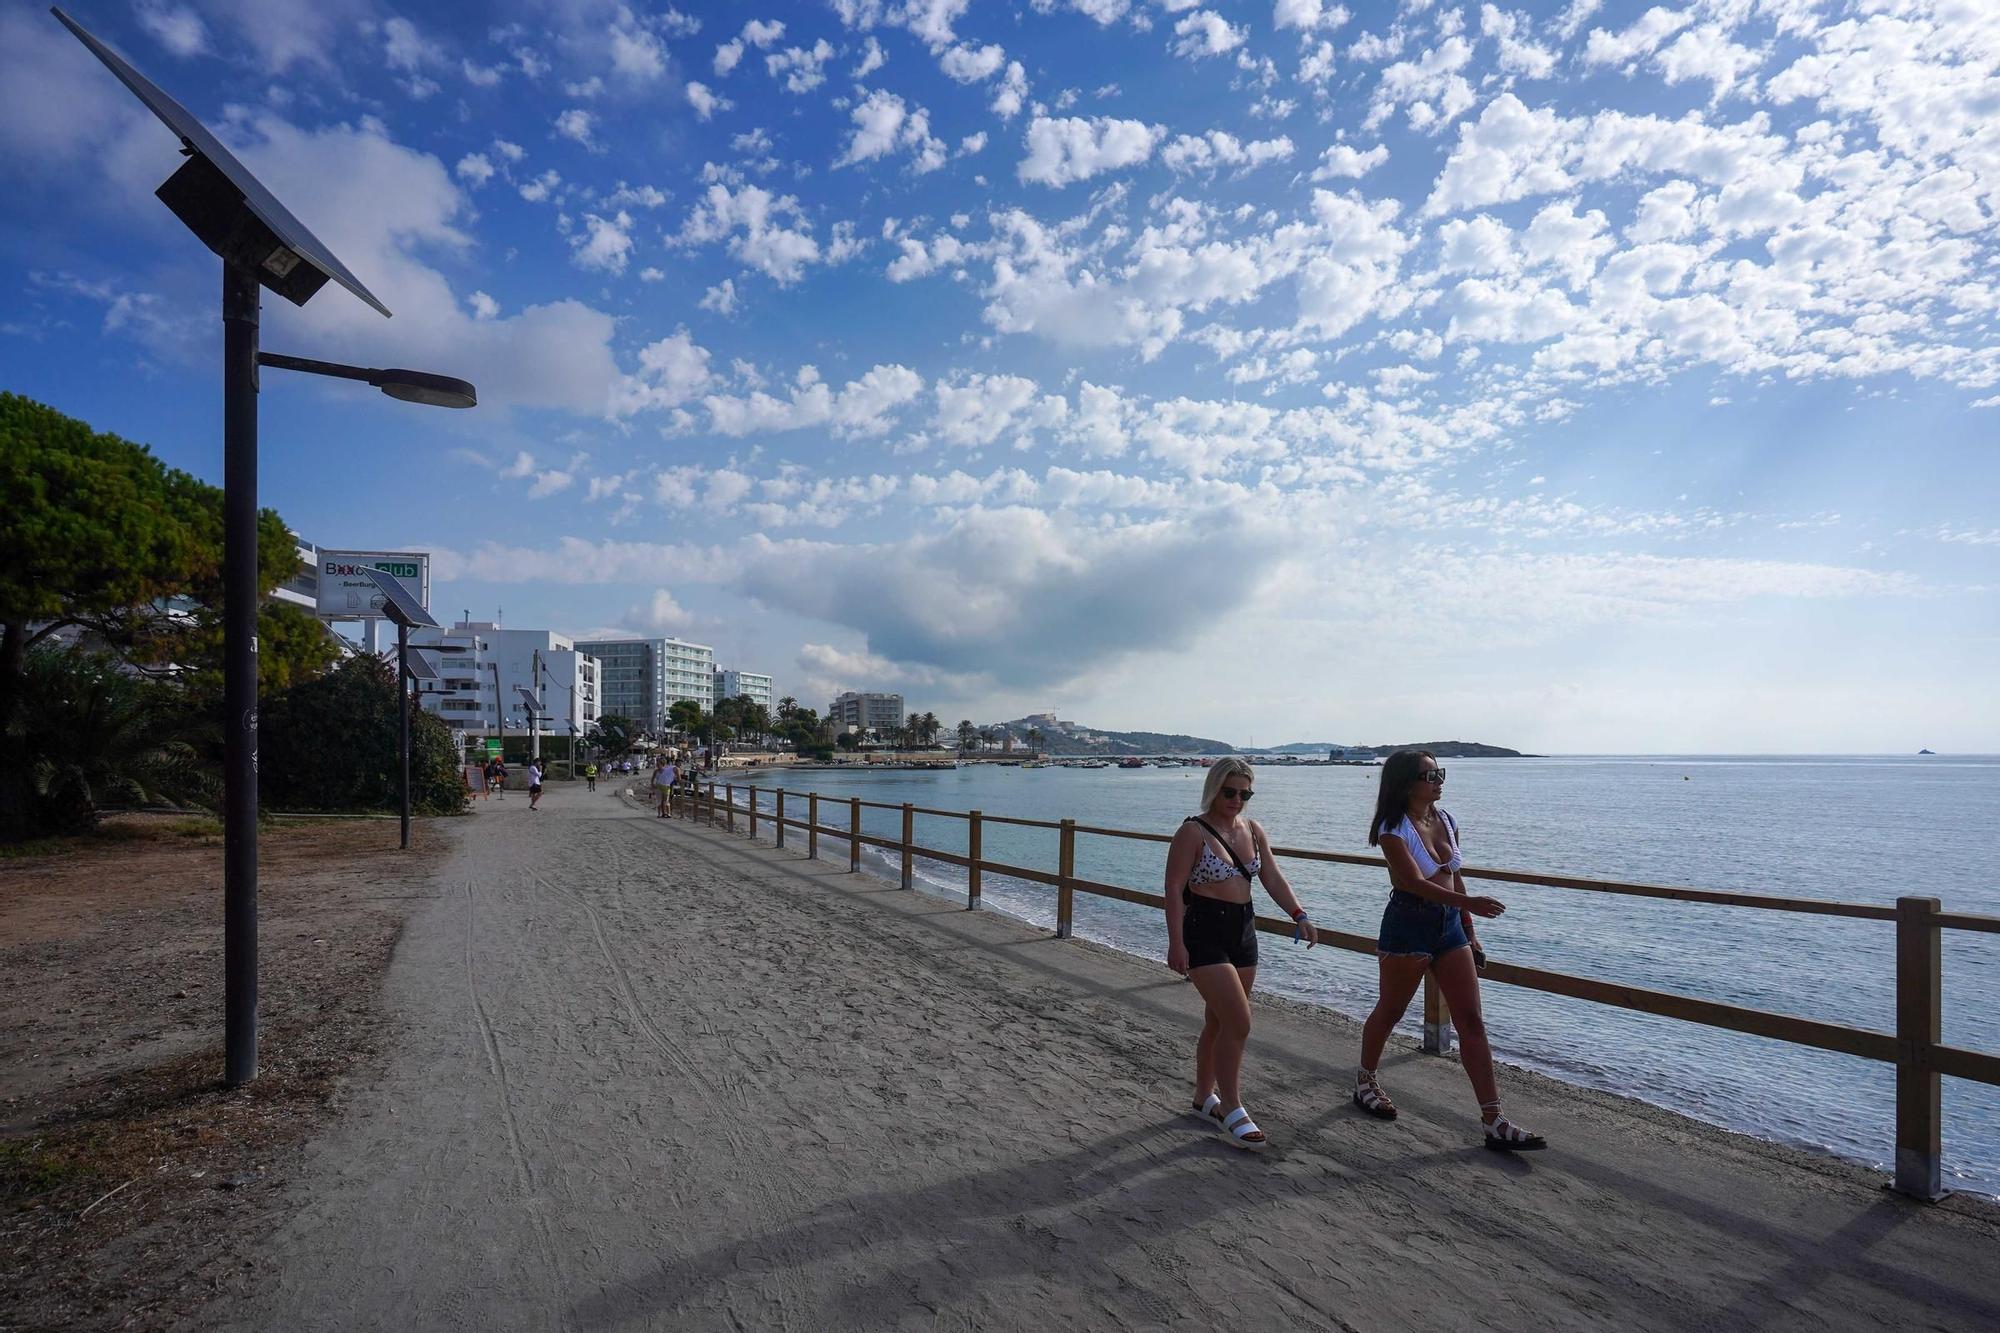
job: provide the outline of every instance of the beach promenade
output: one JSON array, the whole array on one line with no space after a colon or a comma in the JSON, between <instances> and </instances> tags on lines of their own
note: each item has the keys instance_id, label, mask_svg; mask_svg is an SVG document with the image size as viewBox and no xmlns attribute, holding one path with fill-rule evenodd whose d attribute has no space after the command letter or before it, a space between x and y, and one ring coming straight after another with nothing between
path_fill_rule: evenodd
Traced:
<instances>
[{"instance_id":1,"label":"beach promenade","mask_svg":"<svg viewBox=\"0 0 2000 1333\"><path fill-rule=\"evenodd\" d=\"M1355 1026L1335 1015L1271 1000L1259 1006L1245 1093L1274 1147L1261 1157L1236 1152L1185 1112L1198 996L1163 967L847 873L843 846L821 861L638 809L608 783L598 794L553 787L539 814L513 798L439 825L454 847L401 942L386 982L392 1056L284 1186L291 1201L241 1304L213 1310L201 1325L239 1329L1438 1329L1990 1329L2000 1326L2000 1208L1958 1198L1930 1208L1887 1194L1869 1174L1513 1071L1502 1075L1511 1113L1550 1136L1552 1151L1516 1160L1483 1150L1462 1072L1397 1040L1384 1070L1404 1117L1378 1125L1349 1106Z\"/></svg>"}]
</instances>

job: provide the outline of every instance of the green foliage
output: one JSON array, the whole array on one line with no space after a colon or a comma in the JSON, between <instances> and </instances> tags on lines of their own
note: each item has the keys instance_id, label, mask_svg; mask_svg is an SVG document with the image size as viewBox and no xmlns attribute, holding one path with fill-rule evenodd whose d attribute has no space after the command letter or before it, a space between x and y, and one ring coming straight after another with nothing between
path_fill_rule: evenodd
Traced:
<instances>
[{"instance_id":1,"label":"green foliage","mask_svg":"<svg viewBox=\"0 0 2000 1333\"><path fill-rule=\"evenodd\" d=\"M353 657L317 679L306 681L264 702L261 716L260 803L265 809L335 811L395 810L399 808L398 699L394 666L366 654ZM411 803L415 814L454 814L463 811L466 793L449 727L435 715L411 707Z\"/></svg>"},{"instance_id":2,"label":"green foliage","mask_svg":"<svg viewBox=\"0 0 2000 1333\"><path fill-rule=\"evenodd\" d=\"M667 713L668 721L676 731L692 735L704 735L706 716L700 704L691 700L679 700L670 706Z\"/></svg>"},{"instance_id":3,"label":"green foliage","mask_svg":"<svg viewBox=\"0 0 2000 1333\"><path fill-rule=\"evenodd\" d=\"M633 719L620 715L605 714L598 718L593 742L606 753L614 756L626 753L639 730L638 725Z\"/></svg>"},{"instance_id":4,"label":"green foliage","mask_svg":"<svg viewBox=\"0 0 2000 1333\"><path fill-rule=\"evenodd\" d=\"M27 654L19 689L20 706L9 731L27 778L28 827L40 832L75 833L93 829L104 806L192 805L213 808L220 794L214 771L205 763L197 740L205 720L191 714L172 689L125 673L107 656L44 645Z\"/></svg>"}]
</instances>

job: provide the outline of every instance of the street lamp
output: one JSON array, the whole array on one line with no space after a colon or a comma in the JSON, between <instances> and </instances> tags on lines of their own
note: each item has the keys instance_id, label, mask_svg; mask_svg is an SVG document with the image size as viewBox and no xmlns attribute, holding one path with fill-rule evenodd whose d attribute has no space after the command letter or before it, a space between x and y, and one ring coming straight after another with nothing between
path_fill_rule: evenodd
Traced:
<instances>
[{"instance_id":1,"label":"street lamp","mask_svg":"<svg viewBox=\"0 0 2000 1333\"><path fill-rule=\"evenodd\" d=\"M470 407L475 398L471 385L445 377L259 358L260 285L301 306L331 279L387 318L392 313L186 109L58 8L51 12L177 137L186 160L155 193L223 263L222 314L224 329L224 785L225 1081L233 1087L253 1080L257 1072L257 614L259 603L257 540L257 367L265 364L365 380L404 400Z\"/></svg>"},{"instance_id":2,"label":"street lamp","mask_svg":"<svg viewBox=\"0 0 2000 1333\"><path fill-rule=\"evenodd\" d=\"M367 568L361 572L375 584L383 599L383 613L397 626L398 646L398 667L401 848L407 850L409 843L410 811L410 776L409 689L418 676L436 680L439 676L420 655L414 660L409 655L409 631L412 627L439 628L438 623L395 577L379 569ZM421 663L421 671L412 669Z\"/></svg>"}]
</instances>

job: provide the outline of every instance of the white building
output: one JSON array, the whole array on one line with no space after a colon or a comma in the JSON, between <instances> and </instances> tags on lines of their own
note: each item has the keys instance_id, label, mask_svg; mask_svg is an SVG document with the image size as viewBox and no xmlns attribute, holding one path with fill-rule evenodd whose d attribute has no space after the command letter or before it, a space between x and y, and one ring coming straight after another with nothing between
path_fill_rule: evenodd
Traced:
<instances>
[{"instance_id":1,"label":"white building","mask_svg":"<svg viewBox=\"0 0 2000 1333\"><path fill-rule=\"evenodd\" d=\"M489 622L460 622L447 629L412 630L411 645L431 649L440 660L441 688L422 694L423 706L441 717L459 736L498 737L502 731L525 734L530 731L529 710L517 691L530 688L542 702L540 732L545 737L587 736L600 716L598 664L566 636L547 630L506 629Z\"/></svg>"},{"instance_id":2,"label":"white building","mask_svg":"<svg viewBox=\"0 0 2000 1333\"><path fill-rule=\"evenodd\" d=\"M853 729L885 735L902 726L904 718L904 698L898 693L865 693L848 691L838 696L829 704L827 716L837 730Z\"/></svg>"},{"instance_id":3,"label":"white building","mask_svg":"<svg viewBox=\"0 0 2000 1333\"><path fill-rule=\"evenodd\" d=\"M670 638L660 641L664 652L663 693L666 709L670 710L675 701L688 700L699 703L705 711L712 709L715 699L713 690L715 665L713 648Z\"/></svg>"},{"instance_id":4,"label":"white building","mask_svg":"<svg viewBox=\"0 0 2000 1333\"><path fill-rule=\"evenodd\" d=\"M665 639L608 639L577 642L577 649L596 658L599 669L599 702L602 715L614 715L631 719L641 730L658 736L665 728L668 699L666 692L667 649Z\"/></svg>"},{"instance_id":5,"label":"white building","mask_svg":"<svg viewBox=\"0 0 2000 1333\"><path fill-rule=\"evenodd\" d=\"M745 696L764 707L768 713L774 712L773 676L731 669L719 669L714 673L716 701Z\"/></svg>"}]
</instances>

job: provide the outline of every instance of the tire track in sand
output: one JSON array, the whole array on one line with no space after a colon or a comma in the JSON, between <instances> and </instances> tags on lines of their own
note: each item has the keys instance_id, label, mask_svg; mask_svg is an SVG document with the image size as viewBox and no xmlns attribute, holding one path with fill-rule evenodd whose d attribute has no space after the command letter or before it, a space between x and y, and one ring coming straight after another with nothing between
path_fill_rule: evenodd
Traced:
<instances>
[{"instance_id":1,"label":"tire track in sand","mask_svg":"<svg viewBox=\"0 0 2000 1333\"><path fill-rule=\"evenodd\" d=\"M496 1034L480 992L474 946L476 933L476 908L472 882L468 879L463 886L466 905L465 963L467 983L489 1070L499 1087L502 1113L514 1174L536 1234L540 1250L558 1298L553 1303L556 1326L565 1329L573 1327L568 1312L566 1267L559 1261L547 1221L539 1202L540 1185L529 1156L525 1151L513 1105L513 1095Z\"/></svg>"}]
</instances>

